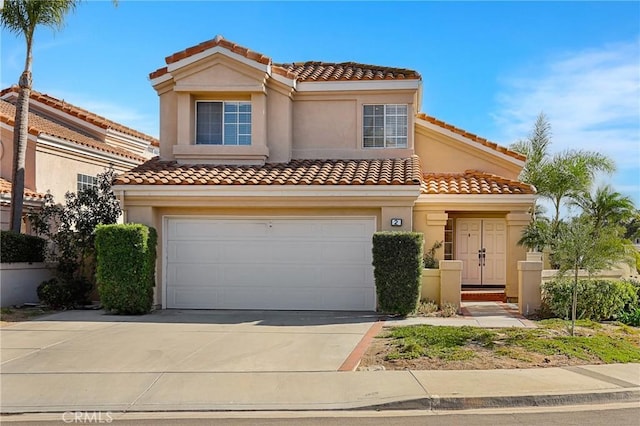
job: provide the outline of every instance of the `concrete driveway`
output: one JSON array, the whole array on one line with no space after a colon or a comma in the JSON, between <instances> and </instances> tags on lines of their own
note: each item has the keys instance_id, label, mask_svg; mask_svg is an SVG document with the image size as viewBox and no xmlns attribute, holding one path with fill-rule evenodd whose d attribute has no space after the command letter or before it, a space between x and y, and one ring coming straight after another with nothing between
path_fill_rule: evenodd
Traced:
<instances>
[{"instance_id":1,"label":"concrete driveway","mask_svg":"<svg viewBox=\"0 0 640 426\"><path fill-rule=\"evenodd\" d=\"M374 313L274 311L194 311L166 310L139 317L107 315L102 311L68 311L47 316L35 321L22 323L2 328L0 335L2 374L77 373L147 373L170 372L299 372L337 371L379 317Z\"/></svg>"}]
</instances>

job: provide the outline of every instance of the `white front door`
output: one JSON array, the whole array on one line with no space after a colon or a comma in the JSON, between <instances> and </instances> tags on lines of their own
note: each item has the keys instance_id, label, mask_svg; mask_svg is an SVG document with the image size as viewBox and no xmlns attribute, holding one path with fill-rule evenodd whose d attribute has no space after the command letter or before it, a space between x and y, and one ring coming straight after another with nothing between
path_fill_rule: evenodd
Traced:
<instances>
[{"instance_id":1,"label":"white front door","mask_svg":"<svg viewBox=\"0 0 640 426\"><path fill-rule=\"evenodd\" d=\"M457 219L456 224L456 259L463 261L462 284L481 285L504 285L506 281L506 222L501 219Z\"/></svg>"},{"instance_id":2,"label":"white front door","mask_svg":"<svg viewBox=\"0 0 640 426\"><path fill-rule=\"evenodd\" d=\"M289 310L375 310L376 304L372 262L372 236L376 229L375 218L351 218L347 217L325 218L261 218L249 219L176 217L167 219L165 230L166 276L166 298L163 307L187 309L262 309Z\"/></svg>"}]
</instances>

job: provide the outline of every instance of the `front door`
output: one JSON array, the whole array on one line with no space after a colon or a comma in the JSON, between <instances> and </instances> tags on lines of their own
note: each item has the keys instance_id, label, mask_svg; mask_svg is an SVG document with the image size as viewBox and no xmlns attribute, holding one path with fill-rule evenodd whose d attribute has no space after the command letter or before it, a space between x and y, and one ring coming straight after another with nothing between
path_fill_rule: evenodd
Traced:
<instances>
[{"instance_id":1,"label":"front door","mask_svg":"<svg viewBox=\"0 0 640 426\"><path fill-rule=\"evenodd\" d=\"M456 224L456 260L463 260L462 284L471 285L504 285L506 281L506 222L501 219L457 219Z\"/></svg>"}]
</instances>

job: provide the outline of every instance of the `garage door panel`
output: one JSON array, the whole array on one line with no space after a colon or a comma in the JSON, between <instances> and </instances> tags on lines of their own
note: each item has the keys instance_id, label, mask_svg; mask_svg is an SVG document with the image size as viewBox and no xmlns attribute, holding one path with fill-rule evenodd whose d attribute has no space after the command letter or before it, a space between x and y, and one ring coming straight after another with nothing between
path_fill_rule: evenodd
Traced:
<instances>
[{"instance_id":1,"label":"garage door panel","mask_svg":"<svg viewBox=\"0 0 640 426\"><path fill-rule=\"evenodd\" d=\"M167 254L169 263L209 263L219 261L221 252L220 246L206 241L176 241L169 245Z\"/></svg>"},{"instance_id":2,"label":"garage door panel","mask_svg":"<svg viewBox=\"0 0 640 426\"><path fill-rule=\"evenodd\" d=\"M292 305L296 306L296 310L326 310L328 305L333 310L368 310L370 305L375 303L375 294L370 290L364 291L360 288L352 288L348 287L333 289L333 296L328 296L327 292L317 288L308 287L304 288L296 287L283 288L287 293L287 298L283 299L280 293L266 288L245 287L237 288L203 288L194 289L176 289L168 296L175 308L183 309L271 309L290 310Z\"/></svg>"},{"instance_id":3,"label":"garage door panel","mask_svg":"<svg viewBox=\"0 0 640 426\"><path fill-rule=\"evenodd\" d=\"M375 310L375 290L371 260L371 241L375 226L375 219L349 219L345 218L323 219L290 218L282 219L201 219L177 218L168 220L166 248L168 255L166 269L166 308L228 309Z\"/></svg>"}]
</instances>

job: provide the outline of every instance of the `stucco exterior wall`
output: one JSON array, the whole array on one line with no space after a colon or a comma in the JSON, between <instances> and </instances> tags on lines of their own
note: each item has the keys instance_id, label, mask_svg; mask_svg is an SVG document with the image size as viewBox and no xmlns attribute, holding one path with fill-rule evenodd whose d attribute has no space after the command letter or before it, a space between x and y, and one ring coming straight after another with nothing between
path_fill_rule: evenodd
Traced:
<instances>
[{"instance_id":1,"label":"stucco exterior wall","mask_svg":"<svg viewBox=\"0 0 640 426\"><path fill-rule=\"evenodd\" d=\"M160 116L159 123L159 131L160 157L164 160L174 160L173 147L177 142L177 94L170 90L167 91L159 92L159 112Z\"/></svg>"},{"instance_id":2,"label":"stucco exterior wall","mask_svg":"<svg viewBox=\"0 0 640 426\"><path fill-rule=\"evenodd\" d=\"M266 116L267 134L266 141L269 151L268 162L287 162L291 160L292 156L293 124L293 101L287 93L279 90L275 87L270 87L267 92L266 101Z\"/></svg>"},{"instance_id":3,"label":"stucco exterior wall","mask_svg":"<svg viewBox=\"0 0 640 426\"><path fill-rule=\"evenodd\" d=\"M64 202L64 196L67 191L75 192L77 189L77 174L81 174L93 176L103 172L109 167L109 163L105 161L100 161L96 159L92 160L76 156L68 152L38 149L36 153L36 166L35 171L37 186L36 190L41 193L51 192L56 202ZM127 169L117 166L113 168L118 172L122 172Z\"/></svg>"},{"instance_id":4,"label":"stucco exterior wall","mask_svg":"<svg viewBox=\"0 0 640 426\"><path fill-rule=\"evenodd\" d=\"M166 160L181 159L192 163L195 155L210 162L233 163L233 151L237 152L240 159L260 162L258 155L266 155L266 162L286 162L291 159L344 158L395 158L412 156L414 143L413 130L419 89L352 91L327 92L319 85L320 92L300 92L268 76L265 72L219 54L172 71L173 79L155 86L160 98L160 156ZM250 99L252 103L252 147L206 146L206 153L201 150L193 150L189 147L194 145L195 105L196 100L241 100ZM362 145L362 112L364 104L408 104L408 135L407 148L397 149L365 149ZM221 157L215 158L219 150ZM175 144L183 147L174 149Z\"/></svg>"},{"instance_id":5,"label":"stucco exterior wall","mask_svg":"<svg viewBox=\"0 0 640 426\"><path fill-rule=\"evenodd\" d=\"M408 157L413 154L413 132L416 103L416 91L395 91L391 93L353 92L334 93L297 93L294 98L293 123L293 158L307 159L322 158L395 158ZM406 149L363 148L362 124L363 104L408 104L408 137Z\"/></svg>"},{"instance_id":6,"label":"stucco exterior wall","mask_svg":"<svg viewBox=\"0 0 640 426\"><path fill-rule=\"evenodd\" d=\"M497 153L490 154L482 151L479 147L475 149L473 143L467 145L452 138L421 126L416 126L415 133L415 153L420 157L422 167L425 172L444 173L461 173L467 170L477 170L498 175L510 179L517 180L520 170L520 166L498 158Z\"/></svg>"}]
</instances>

